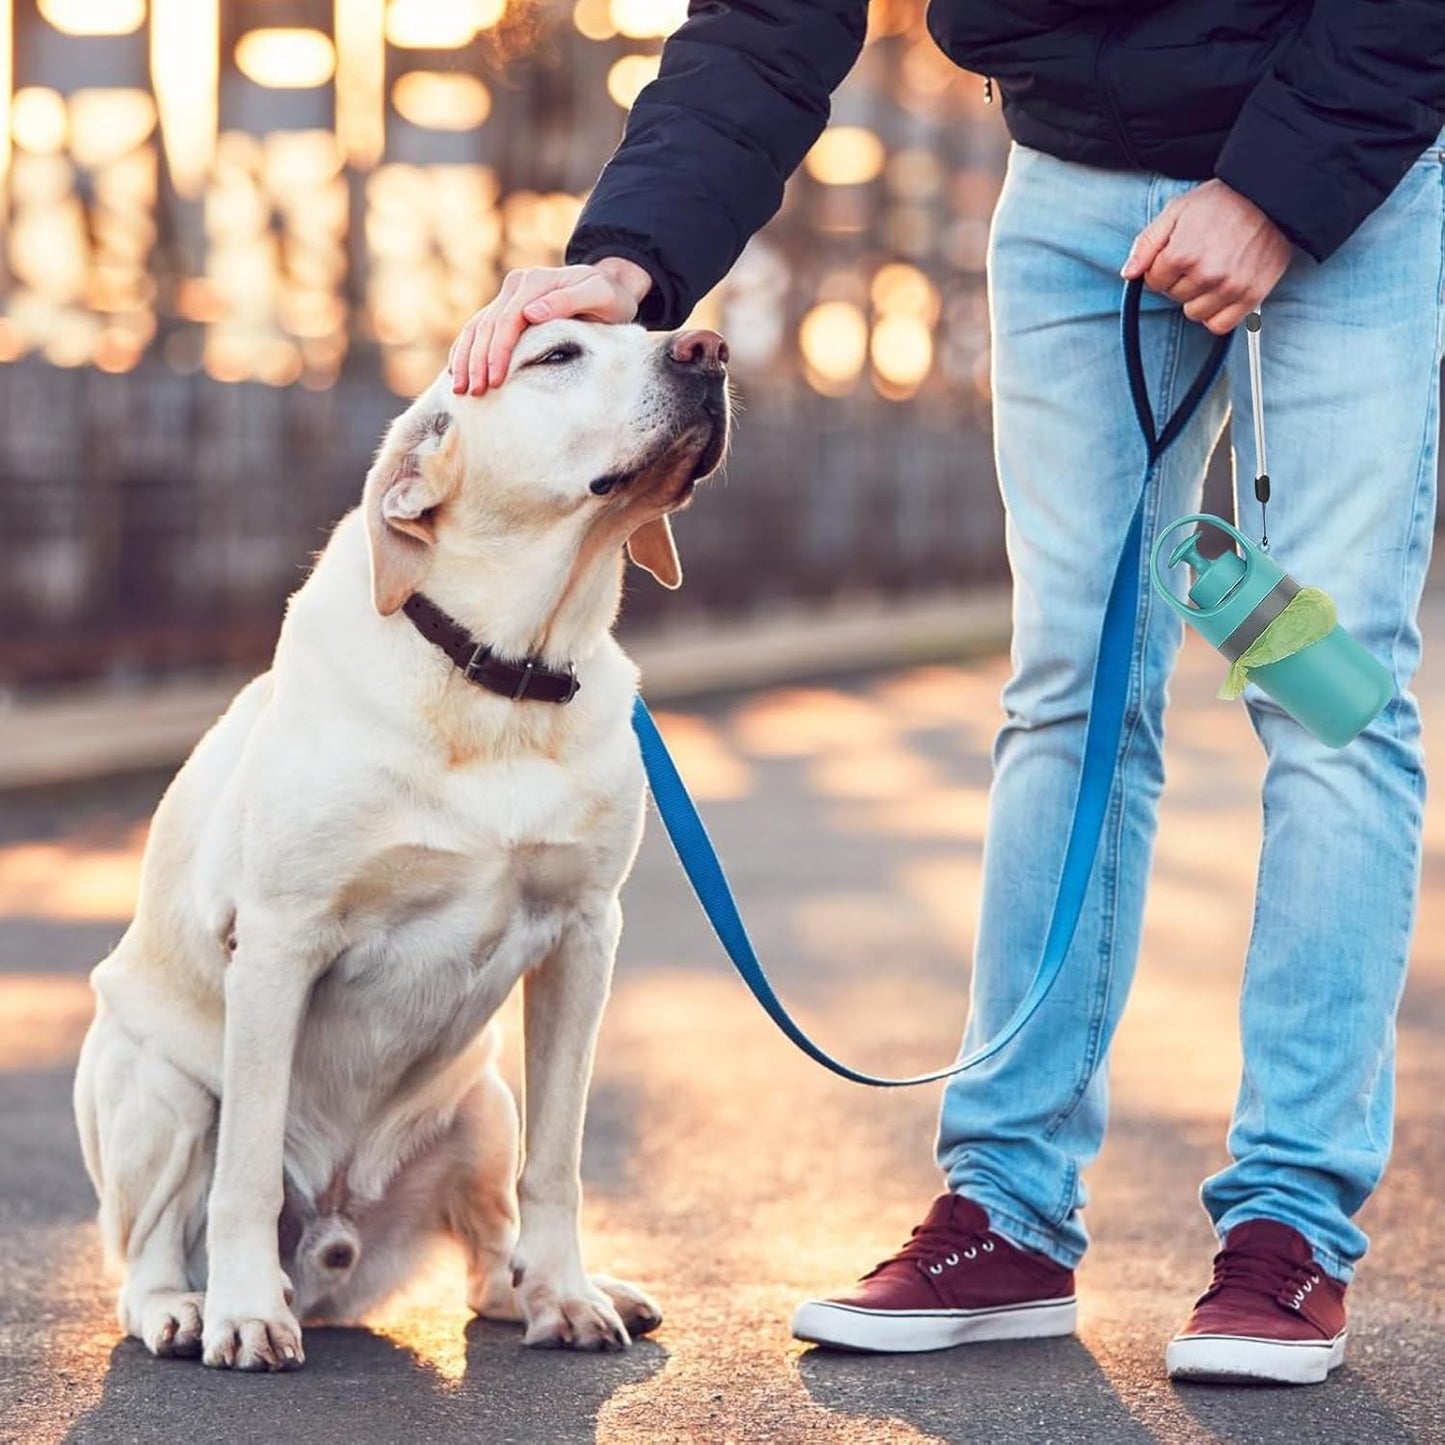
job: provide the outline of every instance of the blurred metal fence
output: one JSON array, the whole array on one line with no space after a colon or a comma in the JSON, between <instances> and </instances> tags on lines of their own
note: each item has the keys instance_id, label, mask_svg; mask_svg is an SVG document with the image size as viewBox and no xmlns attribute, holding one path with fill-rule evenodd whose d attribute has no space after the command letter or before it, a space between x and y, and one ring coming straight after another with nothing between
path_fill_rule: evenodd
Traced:
<instances>
[{"instance_id":1,"label":"blurred metal fence","mask_svg":"<svg viewBox=\"0 0 1445 1445\"><path fill-rule=\"evenodd\" d=\"M257 662L267 654L288 594L332 523L353 501L384 423L434 375L457 328L511 266L552 262L685 0L0 0L0 187L6 230L0 253L0 683L20 684ZM690 585L669 609L735 613L860 590L896 592L1002 573L1001 522L985 442L987 336L982 291L983 240L1001 169L1003 137L977 83L951 69L923 31L921 0L875 3L869 46L779 216L697 317L728 332L745 410L728 485L681 524ZM628 618L645 617L657 599L636 588Z\"/></svg>"}]
</instances>

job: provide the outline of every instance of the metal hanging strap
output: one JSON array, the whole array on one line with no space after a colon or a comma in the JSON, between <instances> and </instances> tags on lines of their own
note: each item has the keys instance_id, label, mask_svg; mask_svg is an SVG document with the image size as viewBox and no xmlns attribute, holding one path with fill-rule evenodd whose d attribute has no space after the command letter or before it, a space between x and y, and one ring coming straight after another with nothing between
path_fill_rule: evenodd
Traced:
<instances>
[{"instance_id":1,"label":"metal hanging strap","mask_svg":"<svg viewBox=\"0 0 1445 1445\"><path fill-rule=\"evenodd\" d=\"M1260 336L1262 325L1262 315L1257 309L1246 318L1247 345L1256 458L1255 496L1261 505L1261 550L1268 552L1267 512L1270 490L1262 402L1262 374L1260 348Z\"/></svg>"}]
</instances>

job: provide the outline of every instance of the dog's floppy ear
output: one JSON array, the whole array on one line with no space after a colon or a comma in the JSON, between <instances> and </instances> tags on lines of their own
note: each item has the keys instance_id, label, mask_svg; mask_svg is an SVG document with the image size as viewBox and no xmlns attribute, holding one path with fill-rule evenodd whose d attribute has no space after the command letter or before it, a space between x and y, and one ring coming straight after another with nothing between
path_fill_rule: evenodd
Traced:
<instances>
[{"instance_id":1,"label":"dog's floppy ear","mask_svg":"<svg viewBox=\"0 0 1445 1445\"><path fill-rule=\"evenodd\" d=\"M650 573L664 587L674 590L681 586L682 570L668 515L664 514L646 522L632 532L626 544L628 553L633 563Z\"/></svg>"},{"instance_id":2,"label":"dog's floppy ear","mask_svg":"<svg viewBox=\"0 0 1445 1445\"><path fill-rule=\"evenodd\" d=\"M434 511L454 495L460 482L458 430L445 410L419 414L407 412L394 423L367 478L363 499L371 562L373 602L381 616L394 614L421 585L430 567L435 538Z\"/></svg>"}]
</instances>

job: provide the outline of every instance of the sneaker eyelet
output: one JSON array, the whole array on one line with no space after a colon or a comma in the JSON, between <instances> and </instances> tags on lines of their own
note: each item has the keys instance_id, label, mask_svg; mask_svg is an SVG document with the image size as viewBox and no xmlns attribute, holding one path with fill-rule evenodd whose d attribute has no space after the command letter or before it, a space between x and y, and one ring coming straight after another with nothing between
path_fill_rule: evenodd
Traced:
<instances>
[{"instance_id":1,"label":"sneaker eyelet","mask_svg":"<svg viewBox=\"0 0 1445 1445\"><path fill-rule=\"evenodd\" d=\"M1320 1284L1320 1278L1317 1274L1311 1276L1311 1284Z\"/></svg>"},{"instance_id":2,"label":"sneaker eyelet","mask_svg":"<svg viewBox=\"0 0 1445 1445\"><path fill-rule=\"evenodd\" d=\"M943 1266L936 1263L927 1267L929 1275L938 1276L943 1272Z\"/></svg>"},{"instance_id":3,"label":"sneaker eyelet","mask_svg":"<svg viewBox=\"0 0 1445 1445\"><path fill-rule=\"evenodd\" d=\"M982 1243L981 1248L984 1253L989 1253L994 1251L994 1243L990 1240L986 1240Z\"/></svg>"},{"instance_id":4,"label":"sneaker eyelet","mask_svg":"<svg viewBox=\"0 0 1445 1445\"><path fill-rule=\"evenodd\" d=\"M969 1261L977 1257L977 1249L974 1247L970 1247L965 1250L963 1257Z\"/></svg>"},{"instance_id":5,"label":"sneaker eyelet","mask_svg":"<svg viewBox=\"0 0 1445 1445\"><path fill-rule=\"evenodd\" d=\"M1302 1292L1306 1294L1312 1291L1315 1282L1312 1277L1308 1282L1303 1285Z\"/></svg>"},{"instance_id":6,"label":"sneaker eyelet","mask_svg":"<svg viewBox=\"0 0 1445 1445\"><path fill-rule=\"evenodd\" d=\"M950 1267L956 1266L959 1262L959 1257L957 1253L951 1253L943 1262L945 1266Z\"/></svg>"}]
</instances>

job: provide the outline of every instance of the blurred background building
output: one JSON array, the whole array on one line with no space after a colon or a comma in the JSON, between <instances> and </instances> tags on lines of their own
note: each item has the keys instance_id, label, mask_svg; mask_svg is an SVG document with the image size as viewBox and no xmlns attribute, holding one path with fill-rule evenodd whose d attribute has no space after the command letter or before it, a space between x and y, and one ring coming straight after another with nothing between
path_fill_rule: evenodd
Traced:
<instances>
[{"instance_id":1,"label":"blurred background building","mask_svg":"<svg viewBox=\"0 0 1445 1445\"><path fill-rule=\"evenodd\" d=\"M332 524L354 501L385 422L435 375L458 328L512 267L557 262L581 205L687 0L0 0L0 690L83 680L121 682L258 665L269 653L284 602ZM727 333L744 410L727 487L681 524L689 587L664 603L668 619L767 616L781 605L901 596L1001 580L1006 572L987 432L988 344L983 268L987 226L1001 177L1006 137L982 82L951 67L925 33L923 0L873 0L868 47L836 99L832 123L789 186L783 210L694 317ZM632 589L624 626L649 626L665 600L644 586ZM1228 511L1217 465L1211 504Z\"/></svg>"},{"instance_id":2,"label":"blurred background building","mask_svg":"<svg viewBox=\"0 0 1445 1445\"><path fill-rule=\"evenodd\" d=\"M435 375L458 328L511 267L553 262L686 0L0 0L0 685L27 687L83 678L125 680L264 661L286 597L334 520L353 504L384 423ZM1002 529L986 441L987 336L982 274L986 229L1001 173L1005 137L980 82L951 68L926 37L922 0L875 2L869 46L777 218L697 316L728 334L745 411L728 485L681 524L690 584L670 613L751 614L791 601L915 591L1003 576ZM645 624L659 599L633 588L628 625Z\"/></svg>"}]
</instances>

